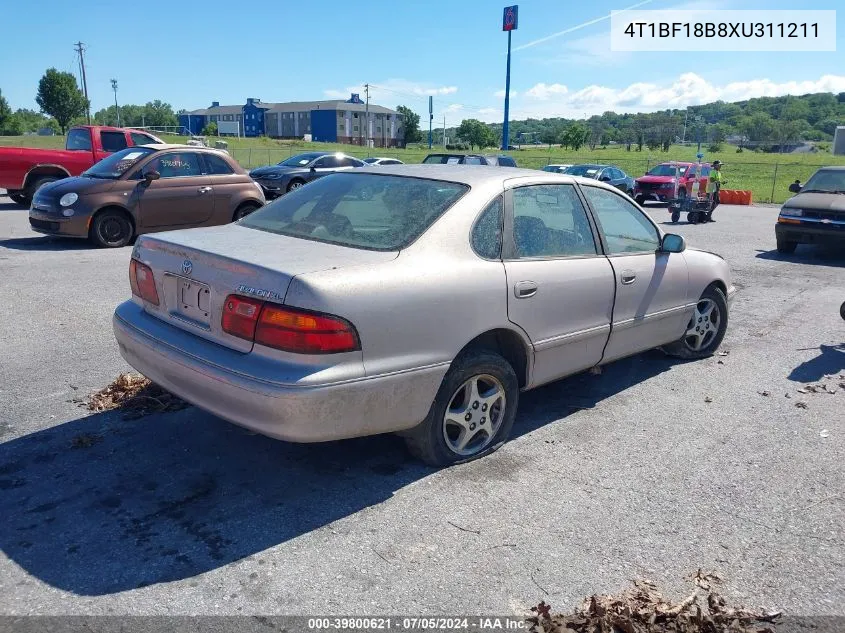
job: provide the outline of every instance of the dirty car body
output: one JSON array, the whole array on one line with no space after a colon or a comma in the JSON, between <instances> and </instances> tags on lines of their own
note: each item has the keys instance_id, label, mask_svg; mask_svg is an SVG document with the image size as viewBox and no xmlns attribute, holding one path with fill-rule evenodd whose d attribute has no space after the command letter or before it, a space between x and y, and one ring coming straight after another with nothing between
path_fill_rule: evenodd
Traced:
<instances>
[{"instance_id":1,"label":"dirty car body","mask_svg":"<svg viewBox=\"0 0 845 633\"><path fill-rule=\"evenodd\" d=\"M370 168L329 176L273 202L243 220L228 226L140 237L133 252L133 298L116 308L113 323L121 354L131 365L172 392L224 419L276 438L305 443L396 431L407 435L428 463L443 464L479 456L507 439L501 415L515 411L518 392L651 348L677 343L688 334L702 296L715 288L728 299L734 294L727 263L717 255L685 248L681 237L666 235L626 196L601 182L529 170L482 167L408 165ZM446 422L427 436L431 418L445 406ZM706 352L711 353L720 340L711 332Z\"/></svg>"},{"instance_id":2,"label":"dirty car body","mask_svg":"<svg viewBox=\"0 0 845 633\"><path fill-rule=\"evenodd\" d=\"M777 250L782 253L793 253L798 244L814 244L834 246L845 246L845 167L834 166L819 169L803 186L797 181L790 186L790 191L796 194L783 204L775 227Z\"/></svg>"}]
</instances>

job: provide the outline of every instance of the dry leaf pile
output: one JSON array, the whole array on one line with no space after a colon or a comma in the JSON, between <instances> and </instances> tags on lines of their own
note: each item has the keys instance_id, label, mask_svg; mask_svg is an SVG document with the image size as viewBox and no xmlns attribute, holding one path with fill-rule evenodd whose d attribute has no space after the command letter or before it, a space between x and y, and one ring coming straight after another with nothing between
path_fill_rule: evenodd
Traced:
<instances>
[{"instance_id":1,"label":"dry leaf pile","mask_svg":"<svg viewBox=\"0 0 845 633\"><path fill-rule=\"evenodd\" d=\"M125 419L136 419L150 414L177 411L188 406L186 402L166 391L140 374L121 373L116 380L103 389L93 393L79 403L92 411L101 412L116 409L123 409Z\"/></svg>"},{"instance_id":2,"label":"dry leaf pile","mask_svg":"<svg viewBox=\"0 0 845 633\"><path fill-rule=\"evenodd\" d=\"M531 633L775 633L774 622L780 617L780 613L766 613L728 606L725 600L712 587L720 579L712 574L705 574L700 570L692 578L696 589L682 601L674 603L664 598L652 582L644 580L634 581L632 586L618 596L594 595L586 599L581 607L570 614L551 614L550 606L543 602L531 609L536 615L528 618Z\"/></svg>"}]
</instances>

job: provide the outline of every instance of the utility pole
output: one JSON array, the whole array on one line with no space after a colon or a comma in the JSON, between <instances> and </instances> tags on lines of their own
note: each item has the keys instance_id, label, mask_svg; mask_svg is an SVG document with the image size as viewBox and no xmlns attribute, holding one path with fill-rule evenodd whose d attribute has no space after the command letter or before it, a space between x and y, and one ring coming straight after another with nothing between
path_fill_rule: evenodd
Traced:
<instances>
[{"instance_id":1,"label":"utility pole","mask_svg":"<svg viewBox=\"0 0 845 633\"><path fill-rule=\"evenodd\" d=\"M366 99L365 108L366 142L367 149L370 147L370 131L369 108L369 85L368 83L364 85L365 89L365 95Z\"/></svg>"},{"instance_id":2,"label":"utility pole","mask_svg":"<svg viewBox=\"0 0 845 633\"><path fill-rule=\"evenodd\" d=\"M91 125L90 103L88 99L87 82L84 61L84 45L81 41L77 41L75 49L79 56L81 70L83 89L83 94L86 100L86 113L87 123Z\"/></svg>"},{"instance_id":3,"label":"utility pole","mask_svg":"<svg viewBox=\"0 0 845 633\"><path fill-rule=\"evenodd\" d=\"M120 116L117 98L117 79L111 79L111 85L114 92L115 100L115 104L117 119L117 127L120 127Z\"/></svg>"},{"instance_id":4,"label":"utility pole","mask_svg":"<svg viewBox=\"0 0 845 633\"><path fill-rule=\"evenodd\" d=\"M685 135L687 123L688 107L685 111L685 116L683 128L682 139L682 144L684 144L685 140Z\"/></svg>"},{"instance_id":5,"label":"utility pole","mask_svg":"<svg viewBox=\"0 0 845 633\"><path fill-rule=\"evenodd\" d=\"M433 113L433 96L429 95L429 130L428 141L429 149L432 149L432 135Z\"/></svg>"},{"instance_id":6,"label":"utility pole","mask_svg":"<svg viewBox=\"0 0 845 633\"><path fill-rule=\"evenodd\" d=\"M444 113L443 126L443 142L444 150L446 147L446 117Z\"/></svg>"}]
</instances>

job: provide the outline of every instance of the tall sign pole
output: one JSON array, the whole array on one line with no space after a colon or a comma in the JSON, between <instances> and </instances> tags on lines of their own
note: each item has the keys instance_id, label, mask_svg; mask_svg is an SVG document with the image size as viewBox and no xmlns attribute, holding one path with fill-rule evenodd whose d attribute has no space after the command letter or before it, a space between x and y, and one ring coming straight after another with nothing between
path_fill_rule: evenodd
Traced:
<instances>
[{"instance_id":1,"label":"tall sign pole","mask_svg":"<svg viewBox=\"0 0 845 633\"><path fill-rule=\"evenodd\" d=\"M512 31L516 30L518 26L518 5L504 7L503 20L503 31L508 32L508 42L505 95L502 150L507 150L509 146L509 102L510 80L511 52L511 39Z\"/></svg>"},{"instance_id":2,"label":"tall sign pole","mask_svg":"<svg viewBox=\"0 0 845 633\"><path fill-rule=\"evenodd\" d=\"M428 141L429 149L432 149L433 139L432 135L433 115L433 96L430 95L429 98L429 122L430 120Z\"/></svg>"}]
</instances>

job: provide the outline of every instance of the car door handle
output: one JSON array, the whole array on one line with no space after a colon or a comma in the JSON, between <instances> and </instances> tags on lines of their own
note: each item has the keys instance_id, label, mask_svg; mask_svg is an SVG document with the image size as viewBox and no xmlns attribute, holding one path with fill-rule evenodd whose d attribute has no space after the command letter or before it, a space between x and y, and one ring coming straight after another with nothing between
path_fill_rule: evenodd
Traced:
<instances>
[{"instance_id":1,"label":"car door handle","mask_svg":"<svg viewBox=\"0 0 845 633\"><path fill-rule=\"evenodd\" d=\"M207 193L211 191L212 191L212 187L209 186L199 187L198 192L201 194Z\"/></svg>"},{"instance_id":2,"label":"car door handle","mask_svg":"<svg viewBox=\"0 0 845 633\"><path fill-rule=\"evenodd\" d=\"M629 285L634 283L636 279L636 274L631 271L624 271L621 275L621 283L624 285Z\"/></svg>"},{"instance_id":3,"label":"car door handle","mask_svg":"<svg viewBox=\"0 0 845 633\"><path fill-rule=\"evenodd\" d=\"M514 293L516 298L528 298L533 296L537 293L538 285L532 281L520 281L514 285Z\"/></svg>"}]
</instances>

